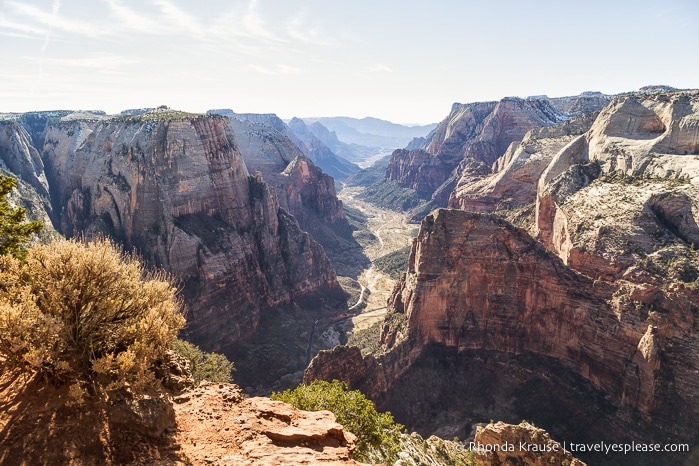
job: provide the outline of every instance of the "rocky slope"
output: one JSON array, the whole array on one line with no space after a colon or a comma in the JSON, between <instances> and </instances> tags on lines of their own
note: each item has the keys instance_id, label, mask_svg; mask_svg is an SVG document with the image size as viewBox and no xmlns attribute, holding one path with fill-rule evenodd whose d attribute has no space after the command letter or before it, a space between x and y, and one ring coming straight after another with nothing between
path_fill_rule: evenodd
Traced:
<instances>
[{"instance_id":1,"label":"rocky slope","mask_svg":"<svg viewBox=\"0 0 699 466\"><path fill-rule=\"evenodd\" d=\"M322 247L300 228L295 218L280 206L275 191L260 178L249 174L227 117L194 115L162 109L138 115L104 119L64 118L49 122L43 133L42 159L33 158L43 164L57 227L66 236L106 234L116 239L128 250L135 248L149 264L165 269L181 282L188 311L187 337L205 349L225 352L239 366L238 381L247 385L266 384L304 368L309 334L315 320L345 310L344 295Z\"/></svg>"},{"instance_id":2,"label":"rocky slope","mask_svg":"<svg viewBox=\"0 0 699 466\"><path fill-rule=\"evenodd\" d=\"M538 183L542 172L546 169L557 152L570 143L573 139L589 130L597 115L595 112L567 121L563 124L529 130L520 143L515 141L507 149L504 154L492 164L492 173L486 170L480 174L471 172L467 175L463 174L450 194L449 207L472 211L491 212L519 208L536 202Z\"/></svg>"},{"instance_id":3,"label":"rocky slope","mask_svg":"<svg viewBox=\"0 0 699 466\"><path fill-rule=\"evenodd\" d=\"M127 392L113 393L108 401L84 394L79 401L72 396L67 384L54 384L41 377L33 377L13 371L1 371L0 376L0 403L7 408L0 411L0 464L94 465L103 464L196 465L267 466L315 464L334 465L361 465L351 458L357 442L357 437L343 428L329 411L308 412L299 410L288 404L262 397L245 398L237 385L207 382L172 393L163 389L152 390L147 396L134 397ZM499 423L481 428L477 440L482 449L473 451L471 445L432 437L424 441L418 434L403 434L397 466L415 466L427 464L434 466L497 466L504 464L498 457L481 453L489 446L517 440L554 444L547 434L529 425L525 428ZM519 465L540 465L532 454L510 455L521 458Z\"/></svg>"},{"instance_id":4,"label":"rocky slope","mask_svg":"<svg viewBox=\"0 0 699 466\"><path fill-rule=\"evenodd\" d=\"M517 425L509 425L502 422L492 423L478 428L474 441L475 446L474 450L478 455L479 464L504 465L524 464L534 466L562 465L575 466L586 466L583 462L577 459L558 442L552 440L547 432L524 421Z\"/></svg>"},{"instance_id":5,"label":"rocky slope","mask_svg":"<svg viewBox=\"0 0 699 466\"><path fill-rule=\"evenodd\" d=\"M205 383L174 397L165 391L154 392L141 399L119 398L102 401L86 396L79 402L73 401L66 385L55 385L39 377L29 378L5 371L1 373L0 400L5 408L0 413L0 463L9 465L20 464L81 465L110 464L196 465L203 464L265 466L313 464L344 465L359 465L350 458L357 438L336 422L333 414L327 411L315 412L301 411L288 404L264 398L243 398L237 385Z\"/></svg>"},{"instance_id":6,"label":"rocky slope","mask_svg":"<svg viewBox=\"0 0 699 466\"><path fill-rule=\"evenodd\" d=\"M439 188L451 178L450 182L453 188L454 178L460 175L456 171L460 163L466 159L489 166L504 153L511 142L520 140L528 130L538 127L554 125L567 117L558 111L545 100L507 98L497 102L487 102L468 104L455 104L447 118L440 123L422 149L405 152L394 152L386 172L386 178L413 189L424 196L447 195L452 188Z\"/></svg>"}]
</instances>

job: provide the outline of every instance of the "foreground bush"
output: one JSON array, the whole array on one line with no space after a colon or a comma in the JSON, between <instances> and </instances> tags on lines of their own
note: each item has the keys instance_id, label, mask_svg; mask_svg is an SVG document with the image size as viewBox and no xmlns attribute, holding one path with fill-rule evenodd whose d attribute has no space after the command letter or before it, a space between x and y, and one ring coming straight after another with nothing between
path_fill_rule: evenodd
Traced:
<instances>
[{"instance_id":1,"label":"foreground bush","mask_svg":"<svg viewBox=\"0 0 699 466\"><path fill-rule=\"evenodd\" d=\"M342 424L346 429L358 437L357 447L354 456L357 460L369 462L379 457L389 464L393 464L397 458L397 454L400 450L400 435L404 427L394 422L392 415L388 412L378 414L371 400L368 400L359 390L349 390L345 383L335 380L331 382L317 380L308 385L301 384L293 390L286 390L280 393L276 392L272 394L271 398L289 403L300 409L311 411L328 410L335 414L338 423Z\"/></svg>"},{"instance_id":2,"label":"foreground bush","mask_svg":"<svg viewBox=\"0 0 699 466\"><path fill-rule=\"evenodd\" d=\"M25 264L10 256L0 256L0 355L7 365L44 373L65 381L74 380L78 389L89 381L110 390L129 385L134 389L144 388L154 381L151 367L166 351L184 324L183 308L176 289L167 277L159 273L148 272L136 257L123 255L110 240L101 240L85 244L77 241L59 240L49 245L29 248Z\"/></svg>"},{"instance_id":3,"label":"foreground bush","mask_svg":"<svg viewBox=\"0 0 699 466\"><path fill-rule=\"evenodd\" d=\"M232 372L234 369L234 364L227 359L225 355L217 353L208 353L201 350L198 346L186 341L176 339L171 344L171 348L179 355L187 359L190 363L190 367L194 381L197 384L204 380L211 382L222 383L228 383L232 382Z\"/></svg>"}]
</instances>

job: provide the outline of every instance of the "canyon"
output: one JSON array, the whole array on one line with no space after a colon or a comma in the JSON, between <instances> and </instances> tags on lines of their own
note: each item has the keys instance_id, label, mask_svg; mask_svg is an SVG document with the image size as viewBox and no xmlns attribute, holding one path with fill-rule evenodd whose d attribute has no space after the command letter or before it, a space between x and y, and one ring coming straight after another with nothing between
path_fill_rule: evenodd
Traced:
<instances>
[{"instance_id":1,"label":"canyon","mask_svg":"<svg viewBox=\"0 0 699 466\"><path fill-rule=\"evenodd\" d=\"M696 450L699 434L694 420L699 412L699 369L697 365L698 265L696 220L699 210L697 158L699 94L695 91L629 93L592 106L589 113L528 129L493 152L494 144L469 144L455 149L452 164L462 157L457 166L479 164L480 170L457 170L447 197L451 209L431 211L422 221L418 236L413 241L407 268L388 301L388 311L374 352L365 356L357 347L340 347L318 354L305 373L305 380L338 378L363 391L407 426L423 434L473 436L475 424L495 418L514 423L526 417L547 429L555 438L590 442L603 438L624 441L685 442ZM435 172L434 158L424 148L419 154L397 150L387 172L418 187ZM594 464L641 464L648 456L587 455L580 458ZM683 464L691 454L654 456L654 464ZM489 113L488 105L474 104L467 111ZM453 117L440 124L445 136ZM450 173L446 168L427 191ZM444 144L432 150L445 154Z\"/></svg>"},{"instance_id":2,"label":"canyon","mask_svg":"<svg viewBox=\"0 0 699 466\"><path fill-rule=\"evenodd\" d=\"M346 311L345 294L337 282L336 274L323 249L286 209L282 208L276 191L264 181L261 172L250 175L229 119L221 116L188 114L161 108L142 113L112 117L96 114L45 115L43 129L34 124L35 137L41 142L34 141L19 121L4 123L7 133L3 159L11 172L43 199L46 215L59 233L69 237L106 235L115 239L128 251L135 250L150 265L168 271L181 286L188 313L184 336L207 350L222 352L237 362L239 382L247 387L267 386L304 368L309 333L315 320ZM310 198L328 223L343 220L341 207L334 194L332 179L314 183L323 176L302 154L291 163L286 177L305 186L285 191L296 197L283 196L283 206L293 209Z\"/></svg>"},{"instance_id":3,"label":"canyon","mask_svg":"<svg viewBox=\"0 0 699 466\"><path fill-rule=\"evenodd\" d=\"M99 112L41 112L5 117L0 123L1 170L20 179L14 200L47 224L46 236L109 236L179 279L189 311L184 337L210 351L222 351L237 363L236 381L249 393L262 393L317 379L341 379L423 436L499 441L541 434L533 427L504 427L488 420L501 420L516 426L524 419L531 420L560 442L634 442L683 443L693 450L652 456L583 453L588 464L693 464L699 454L699 382L697 320L699 313L699 92L652 88L613 97L593 92L565 98L532 97L454 105L447 117L426 137L394 151L379 179L363 191L352 186L353 179L376 176L370 169L347 177L339 201L336 181L312 160L325 151L315 132L328 140L333 134L298 119L286 124L273 115L188 114L161 108L109 116ZM368 283L390 279L367 264L404 246L403 235L413 234L409 219L421 222L402 274L390 293ZM375 320L380 323L371 343L330 348L343 337L326 335L331 327L342 332L364 331ZM367 204L376 193L405 211L366 220ZM349 306L340 282L350 277L363 287L374 286L375 294ZM352 314L369 303L366 325ZM499 464L509 459L492 455L480 463ZM366 230L357 231L357 218L365 222Z\"/></svg>"}]
</instances>

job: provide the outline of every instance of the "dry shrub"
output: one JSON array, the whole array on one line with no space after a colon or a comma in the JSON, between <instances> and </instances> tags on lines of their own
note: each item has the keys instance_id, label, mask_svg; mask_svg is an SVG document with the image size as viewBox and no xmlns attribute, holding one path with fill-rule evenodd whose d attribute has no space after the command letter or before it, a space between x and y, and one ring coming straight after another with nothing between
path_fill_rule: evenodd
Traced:
<instances>
[{"instance_id":1,"label":"dry shrub","mask_svg":"<svg viewBox=\"0 0 699 466\"><path fill-rule=\"evenodd\" d=\"M151 367L165 352L184 324L183 307L174 285L164 274L148 272L136 257L122 254L110 240L102 240L86 243L73 240L58 240L47 246L38 246L30 249L24 266L11 256L0 257L0 354L8 364L51 374L59 379L91 380L110 390L128 385L137 390L147 387L154 379Z\"/></svg>"}]
</instances>

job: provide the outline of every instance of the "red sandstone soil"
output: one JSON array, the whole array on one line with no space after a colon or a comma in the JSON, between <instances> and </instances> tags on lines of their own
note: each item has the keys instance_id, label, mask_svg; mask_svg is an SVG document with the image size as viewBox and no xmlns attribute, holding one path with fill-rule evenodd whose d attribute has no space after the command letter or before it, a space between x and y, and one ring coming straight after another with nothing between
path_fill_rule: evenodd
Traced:
<instances>
[{"instance_id":1,"label":"red sandstone soil","mask_svg":"<svg viewBox=\"0 0 699 466\"><path fill-rule=\"evenodd\" d=\"M355 437L343 431L330 412L309 413L297 410L289 405L264 398L242 399L238 386L227 384L206 384L174 398L177 427L156 439L110 423L107 404L87 401L81 405L71 405L67 385L57 385L39 378L32 378L0 370L0 465L77 465L126 464L162 466L167 465L220 465L237 466L260 465L278 466L287 465L358 465L348 457Z\"/></svg>"}]
</instances>

